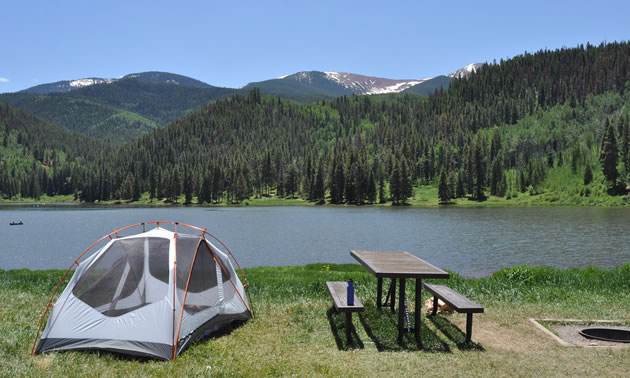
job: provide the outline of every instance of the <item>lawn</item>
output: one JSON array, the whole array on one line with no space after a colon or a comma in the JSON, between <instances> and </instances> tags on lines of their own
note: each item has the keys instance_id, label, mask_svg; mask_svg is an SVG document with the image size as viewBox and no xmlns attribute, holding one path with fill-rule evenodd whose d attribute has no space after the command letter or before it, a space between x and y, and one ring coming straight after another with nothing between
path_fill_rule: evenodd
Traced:
<instances>
[{"instance_id":1,"label":"lawn","mask_svg":"<svg viewBox=\"0 0 630 378\"><path fill-rule=\"evenodd\" d=\"M41 314L55 285L62 273L58 271L0 271L0 330L4 336L0 341L0 371L2 376L183 376L265 376L269 375L334 376L413 376L426 375L449 376L459 375L474 376L576 376L626 375L630 368L630 349L564 347L536 328L528 318L583 319L609 319L630 325L630 264L611 269L594 268L565 270L521 266L503 270L483 279L465 279L453 273L451 279L441 281L484 306L486 313L474 315L472 344L464 344L465 314L457 314L428 318L423 313L421 333L423 344L419 349L410 333L400 345L396 343L396 316L388 310L375 310L376 280L359 265L314 264L294 267L262 267L246 269L255 318L193 345L174 362L135 359L104 352L60 352L31 356L30 352ZM345 317L334 312L324 281L349 279L355 280L357 294L365 304L366 312L353 316L353 339L349 342L345 336ZM409 305L413 304L413 294L410 287L407 294Z\"/></svg>"}]
</instances>

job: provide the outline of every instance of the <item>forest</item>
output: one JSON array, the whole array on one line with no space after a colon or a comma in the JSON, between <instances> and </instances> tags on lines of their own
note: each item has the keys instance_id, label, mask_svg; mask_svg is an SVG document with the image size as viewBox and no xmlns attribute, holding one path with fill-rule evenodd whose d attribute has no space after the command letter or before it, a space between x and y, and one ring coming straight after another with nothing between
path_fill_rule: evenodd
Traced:
<instances>
[{"instance_id":1,"label":"forest","mask_svg":"<svg viewBox=\"0 0 630 378\"><path fill-rule=\"evenodd\" d=\"M0 105L0 195L7 200L71 194L78 200L89 202L117 200L134 201L147 196L152 200L179 203L237 203L256 197L300 198L317 203L362 205L378 203L405 204L418 186L437 186L440 203L448 203L459 197L481 202L490 197L514 198L523 193L572 190L585 197L598 192L608 196L625 195L630 178L629 144L630 98L630 44L609 43L522 54L512 59L489 63L467 78L452 80L448 89L437 90L429 96L406 94L371 96L345 96L306 105L262 94L256 87L249 94L220 99L118 148L88 136L65 130L6 105Z\"/></svg>"}]
</instances>

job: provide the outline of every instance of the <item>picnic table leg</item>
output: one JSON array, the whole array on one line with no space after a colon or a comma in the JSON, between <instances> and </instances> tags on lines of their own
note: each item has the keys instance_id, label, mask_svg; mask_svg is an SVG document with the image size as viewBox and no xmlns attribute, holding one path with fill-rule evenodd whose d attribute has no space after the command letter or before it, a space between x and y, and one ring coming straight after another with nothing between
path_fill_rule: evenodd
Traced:
<instances>
[{"instance_id":1,"label":"picnic table leg","mask_svg":"<svg viewBox=\"0 0 630 378\"><path fill-rule=\"evenodd\" d=\"M417 343L419 348L421 344L420 332L421 324L421 279L417 277L416 282L415 307L415 322L414 327L416 343Z\"/></svg>"},{"instance_id":2,"label":"picnic table leg","mask_svg":"<svg viewBox=\"0 0 630 378\"><path fill-rule=\"evenodd\" d=\"M377 280L377 309L381 309L382 305L382 293L383 279L382 277L378 277Z\"/></svg>"},{"instance_id":3,"label":"picnic table leg","mask_svg":"<svg viewBox=\"0 0 630 378\"><path fill-rule=\"evenodd\" d=\"M392 312L395 312L396 288L396 280L397 279L393 278L391 280L391 290L390 303L390 307Z\"/></svg>"},{"instance_id":4,"label":"picnic table leg","mask_svg":"<svg viewBox=\"0 0 630 378\"><path fill-rule=\"evenodd\" d=\"M399 308L398 315L398 334L397 343L401 343L403 338L404 332L404 327L405 305L405 292L406 294L405 285L405 278L400 278Z\"/></svg>"},{"instance_id":5,"label":"picnic table leg","mask_svg":"<svg viewBox=\"0 0 630 378\"><path fill-rule=\"evenodd\" d=\"M472 327L472 323L473 313L469 312L470 313L467 313L466 335L465 343L469 343L471 341Z\"/></svg>"},{"instance_id":6,"label":"picnic table leg","mask_svg":"<svg viewBox=\"0 0 630 378\"><path fill-rule=\"evenodd\" d=\"M352 317L352 312L346 312L346 331L347 345L349 346L351 342L351 337Z\"/></svg>"}]
</instances>

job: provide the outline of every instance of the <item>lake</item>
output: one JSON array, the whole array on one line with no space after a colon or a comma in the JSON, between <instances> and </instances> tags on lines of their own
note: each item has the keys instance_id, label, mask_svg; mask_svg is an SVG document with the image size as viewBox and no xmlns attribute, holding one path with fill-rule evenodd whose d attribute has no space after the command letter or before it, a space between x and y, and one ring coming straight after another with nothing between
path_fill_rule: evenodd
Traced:
<instances>
[{"instance_id":1,"label":"lake","mask_svg":"<svg viewBox=\"0 0 630 378\"><path fill-rule=\"evenodd\" d=\"M176 221L206 228L225 243L244 267L294 265L314 263L357 263L349 254L350 249L405 250L438 266L471 277L484 276L505 267L523 264L536 266L543 265L563 268L588 266L613 267L630 261L630 209L572 208L441 208L434 209L365 207L342 208L330 207L143 208L59 206L43 207L0 205L0 269L66 269L76 257L95 241L113 230L139 222ZM9 222L23 220L24 226L9 226Z\"/></svg>"}]
</instances>

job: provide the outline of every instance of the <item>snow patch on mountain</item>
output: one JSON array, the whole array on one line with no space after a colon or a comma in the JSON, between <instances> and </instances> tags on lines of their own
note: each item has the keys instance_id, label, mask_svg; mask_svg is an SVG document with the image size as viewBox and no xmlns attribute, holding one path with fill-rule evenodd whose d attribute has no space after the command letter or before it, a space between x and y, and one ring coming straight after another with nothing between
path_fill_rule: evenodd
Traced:
<instances>
[{"instance_id":1,"label":"snow patch on mountain","mask_svg":"<svg viewBox=\"0 0 630 378\"><path fill-rule=\"evenodd\" d=\"M69 82L70 87L75 88L80 88L89 86L97 84L107 83L108 84L113 82L113 80L109 79L84 78L86 79L84 79L74 80Z\"/></svg>"},{"instance_id":2,"label":"snow patch on mountain","mask_svg":"<svg viewBox=\"0 0 630 378\"><path fill-rule=\"evenodd\" d=\"M398 93L410 87L421 83L430 79L397 80L374 77L342 72L329 72L324 72L324 73L328 79L358 94L375 94Z\"/></svg>"},{"instance_id":3,"label":"snow patch on mountain","mask_svg":"<svg viewBox=\"0 0 630 378\"><path fill-rule=\"evenodd\" d=\"M446 74L447 77L456 78L465 78L469 76L483 66L486 63L472 63L458 70L447 75Z\"/></svg>"}]
</instances>

